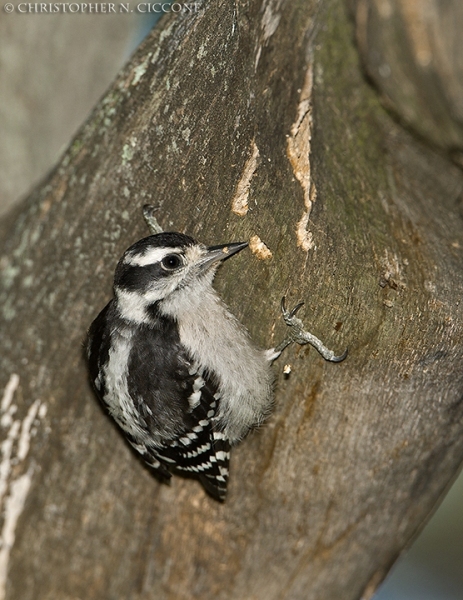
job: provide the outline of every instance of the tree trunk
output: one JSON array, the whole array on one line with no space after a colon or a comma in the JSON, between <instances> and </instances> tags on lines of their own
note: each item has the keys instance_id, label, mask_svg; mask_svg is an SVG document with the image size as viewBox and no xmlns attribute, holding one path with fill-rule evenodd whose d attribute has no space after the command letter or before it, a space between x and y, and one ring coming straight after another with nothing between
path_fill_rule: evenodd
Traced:
<instances>
[{"instance_id":1,"label":"tree trunk","mask_svg":"<svg viewBox=\"0 0 463 600\"><path fill-rule=\"evenodd\" d=\"M364 79L354 44L353 26L341 1L211 0L202 9L167 17L141 46L71 144L57 167L20 207L1 222L2 308L3 313L1 370L3 443L0 490L4 511L0 557L0 597L25 600L115 599L259 599L350 600L370 597L400 552L421 526L456 473L463 457L462 293L463 283L462 172L449 160L409 134L382 108L375 92ZM279 314L280 298L307 302L301 314L308 328L339 353L349 345L349 357L341 364L326 363L314 350L290 348L276 369L276 409L268 422L233 451L228 500L222 505L209 498L197 482L175 477L169 487L158 482L135 456L90 392L82 349L86 328L110 297L113 271L122 250L146 233L140 208L146 201L159 206L158 217L164 229L184 231L209 244L255 238L253 249L223 266L215 286L261 347L275 345L285 334ZM288 379L281 374L285 361L293 370Z\"/></svg>"}]
</instances>

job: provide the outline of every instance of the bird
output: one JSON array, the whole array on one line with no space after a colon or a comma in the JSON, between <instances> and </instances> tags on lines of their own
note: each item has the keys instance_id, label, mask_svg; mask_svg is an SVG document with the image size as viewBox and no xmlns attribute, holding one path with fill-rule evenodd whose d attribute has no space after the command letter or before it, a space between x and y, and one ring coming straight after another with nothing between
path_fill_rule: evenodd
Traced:
<instances>
[{"instance_id":1,"label":"bird","mask_svg":"<svg viewBox=\"0 0 463 600\"><path fill-rule=\"evenodd\" d=\"M218 501L225 501L229 476L230 449L269 417L274 401L272 363L291 342L310 343L328 360L339 363L347 353L337 356L303 328L302 322L295 316L302 303L289 312L282 301L283 316L291 331L291 335L275 348L264 350L255 345L246 329L229 310L213 287L213 280L219 265L247 248L246 241L208 246L183 233L162 231L153 216L152 207L144 206L144 215L152 234L139 240L126 250L117 265L114 278L114 296L89 327L87 349L90 379L96 394L132 446L161 479L168 480L175 473L190 475L198 479L209 494Z\"/></svg>"}]
</instances>

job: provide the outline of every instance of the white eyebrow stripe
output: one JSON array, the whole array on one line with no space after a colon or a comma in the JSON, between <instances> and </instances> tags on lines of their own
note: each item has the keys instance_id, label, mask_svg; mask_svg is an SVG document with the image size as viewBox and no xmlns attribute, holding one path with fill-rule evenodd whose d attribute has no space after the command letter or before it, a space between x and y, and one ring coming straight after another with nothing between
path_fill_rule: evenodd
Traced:
<instances>
[{"instance_id":1,"label":"white eyebrow stripe","mask_svg":"<svg viewBox=\"0 0 463 600\"><path fill-rule=\"evenodd\" d=\"M129 255L124 259L124 263L131 266L136 266L141 267L145 266L159 262L166 256L170 254L182 254L182 248L178 247L167 248L163 248L152 248L148 250L145 254L141 255L142 254Z\"/></svg>"}]
</instances>

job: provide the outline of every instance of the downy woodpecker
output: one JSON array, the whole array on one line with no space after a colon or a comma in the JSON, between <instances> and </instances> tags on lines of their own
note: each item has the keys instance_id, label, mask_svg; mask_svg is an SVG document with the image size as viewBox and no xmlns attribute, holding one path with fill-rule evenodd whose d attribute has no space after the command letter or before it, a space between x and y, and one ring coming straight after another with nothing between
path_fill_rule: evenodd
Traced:
<instances>
[{"instance_id":1,"label":"downy woodpecker","mask_svg":"<svg viewBox=\"0 0 463 600\"><path fill-rule=\"evenodd\" d=\"M230 447L240 441L254 427L263 422L271 410L273 402L273 382L271 364L291 342L312 344L328 360L339 362L347 355L336 356L314 336L304 331L303 323L294 316L301 304L288 312L282 302L283 317L291 330L289 338L275 348L265 351L255 346L247 331L228 310L211 285L219 264L247 247L247 242L208 247L181 233L159 231L150 206L145 206L145 218L153 234L137 242L126 251L117 265L114 282L114 297L93 322L89 330L88 353L91 380L97 394L130 443L162 478L171 478L171 470L195 475L214 498L224 500L227 488Z\"/></svg>"}]
</instances>

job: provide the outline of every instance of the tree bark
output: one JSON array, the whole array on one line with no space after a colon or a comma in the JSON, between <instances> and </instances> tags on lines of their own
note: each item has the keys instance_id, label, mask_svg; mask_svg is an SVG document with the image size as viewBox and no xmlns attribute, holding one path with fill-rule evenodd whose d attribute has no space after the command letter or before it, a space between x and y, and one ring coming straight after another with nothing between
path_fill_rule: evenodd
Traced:
<instances>
[{"instance_id":1,"label":"tree bark","mask_svg":"<svg viewBox=\"0 0 463 600\"><path fill-rule=\"evenodd\" d=\"M353 26L342 2L255 0L233 2L211 0L202 10L170 16L144 42L68 148L60 163L24 204L0 223L2 244L2 424L4 435L0 488L4 511L0 560L0 597L25 600L112 599L369 599L397 556L420 528L455 475L463 458L462 290L463 282L462 173L451 161L409 134L382 108L375 92L364 79L354 43ZM308 328L339 353L348 345L350 354L344 364L327 364L314 350L291 348L276 369L276 408L270 420L233 451L229 495L223 506L207 496L197 482L175 477L169 487L158 482L134 455L91 394L81 349L87 327L110 297L113 270L123 249L146 234L140 207L147 202L159 205L159 220L165 229L184 231L209 244L254 238L254 252L226 264L216 280L219 292L262 347L274 345L286 333L278 313L281 296L307 301L302 315ZM283 378L283 362L291 363L291 377Z\"/></svg>"}]
</instances>

